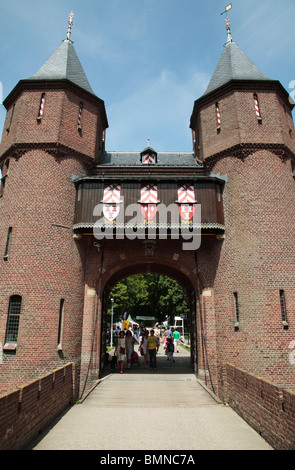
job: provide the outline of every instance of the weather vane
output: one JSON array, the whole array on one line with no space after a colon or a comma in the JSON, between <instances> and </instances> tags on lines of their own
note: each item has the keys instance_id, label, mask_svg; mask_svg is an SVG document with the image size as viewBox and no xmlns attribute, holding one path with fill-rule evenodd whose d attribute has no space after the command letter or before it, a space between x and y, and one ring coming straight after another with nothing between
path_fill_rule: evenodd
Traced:
<instances>
[{"instance_id":1,"label":"weather vane","mask_svg":"<svg viewBox=\"0 0 295 470\"><path fill-rule=\"evenodd\" d=\"M231 28L230 21L228 17L228 15L225 20L226 24L227 36L227 44L234 41L233 40L231 34ZM230 4L225 7L225 11L221 13L221 15L226 14L227 14L228 11L232 9L232 4Z\"/></svg>"},{"instance_id":2,"label":"weather vane","mask_svg":"<svg viewBox=\"0 0 295 470\"><path fill-rule=\"evenodd\" d=\"M72 42L71 39L71 30L72 30L74 14L73 11L69 14L68 29L66 39Z\"/></svg>"}]
</instances>

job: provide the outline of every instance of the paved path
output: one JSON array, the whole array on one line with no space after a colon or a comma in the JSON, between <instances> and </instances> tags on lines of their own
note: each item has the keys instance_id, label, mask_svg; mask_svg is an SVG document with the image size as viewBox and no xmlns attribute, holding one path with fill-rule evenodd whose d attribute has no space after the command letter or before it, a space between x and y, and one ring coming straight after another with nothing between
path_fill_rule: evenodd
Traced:
<instances>
[{"instance_id":1,"label":"paved path","mask_svg":"<svg viewBox=\"0 0 295 470\"><path fill-rule=\"evenodd\" d=\"M57 420L31 445L29 449L44 450L162 450L170 451L185 450L271 450L270 446L230 408L216 401L202 386L192 373L189 364L190 360L188 352L181 350L180 354L175 354L175 364L168 363L162 352L158 357L158 371L153 371L136 366L122 374L111 371L83 402L70 408Z\"/></svg>"}]
</instances>

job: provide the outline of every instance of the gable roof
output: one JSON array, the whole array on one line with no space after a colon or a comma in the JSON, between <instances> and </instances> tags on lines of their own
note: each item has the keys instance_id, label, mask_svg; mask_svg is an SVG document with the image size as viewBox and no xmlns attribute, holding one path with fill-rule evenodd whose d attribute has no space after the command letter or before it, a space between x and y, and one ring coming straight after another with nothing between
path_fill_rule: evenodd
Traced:
<instances>
[{"instance_id":1,"label":"gable roof","mask_svg":"<svg viewBox=\"0 0 295 470\"><path fill-rule=\"evenodd\" d=\"M71 40L65 39L59 47L29 80L55 80L66 79L95 96L95 95L89 83L75 50Z\"/></svg>"},{"instance_id":2,"label":"gable roof","mask_svg":"<svg viewBox=\"0 0 295 470\"><path fill-rule=\"evenodd\" d=\"M205 96L229 82L233 80L261 80L266 81L271 80L263 74L260 71L256 66L237 45L234 41L230 40L225 46L215 71L203 96Z\"/></svg>"}]
</instances>

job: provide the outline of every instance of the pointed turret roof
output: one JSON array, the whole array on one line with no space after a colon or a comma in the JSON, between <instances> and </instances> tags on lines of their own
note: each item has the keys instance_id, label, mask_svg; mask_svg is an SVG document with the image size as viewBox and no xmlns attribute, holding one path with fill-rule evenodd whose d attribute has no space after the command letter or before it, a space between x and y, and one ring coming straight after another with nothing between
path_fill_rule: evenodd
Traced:
<instances>
[{"instance_id":1,"label":"pointed turret roof","mask_svg":"<svg viewBox=\"0 0 295 470\"><path fill-rule=\"evenodd\" d=\"M55 52L51 56L32 77L29 78L32 80L55 80L66 79L83 89L92 94L95 95L89 83L75 50L71 40L65 39Z\"/></svg>"},{"instance_id":2,"label":"pointed turret roof","mask_svg":"<svg viewBox=\"0 0 295 470\"><path fill-rule=\"evenodd\" d=\"M90 85L74 48L71 38L71 33L74 15L72 11L69 16L68 29L66 38L58 48L41 67L29 80L50 80L48 81L62 80L66 79L95 96L95 95Z\"/></svg>"},{"instance_id":3,"label":"pointed turret roof","mask_svg":"<svg viewBox=\"0 0 295 470\"><path fill-rule=\"evenodd\" d=\"M227 17L227 41L217 66L208 86L203 96L205 96L231 81L234 80L258 80L267 81L271 80L263 74L238 46L233 40L231 35L229 21Z\"/></svg>"}]
</instances>

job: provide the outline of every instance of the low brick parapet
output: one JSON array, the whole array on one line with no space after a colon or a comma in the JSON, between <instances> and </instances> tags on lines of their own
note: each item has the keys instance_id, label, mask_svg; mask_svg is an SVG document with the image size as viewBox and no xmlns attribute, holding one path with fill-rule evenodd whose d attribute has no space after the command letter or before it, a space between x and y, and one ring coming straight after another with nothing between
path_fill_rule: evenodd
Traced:
<instances>
[{"instance_id":1,"label":"low brick parapet","mask_svg":"<svg viewBox=\"0 0 295 470\"><path fill-rule=\"evenodd\" d=\"M295 391L281 388L266 379L252 375L241 369L231 364L223 364L223 370L224 398L232 409L233 409L276 450L295 450Z\"/></svg>"},{"instance_id":2,"label":"low brick parapet","mask_svg":"<svg viewBox=\"0 0 295 470\"><path fill-rule=\"evenodd\" d=\"M75 378L76 372L76 367L75 363L69 363L62 367L56 369L45 375L19 387L11 392L0 395L0 450L18 450L22 449L62 412L65 408L74 402L76 394L76 382Z\"/></svg>"}]
</instances>

